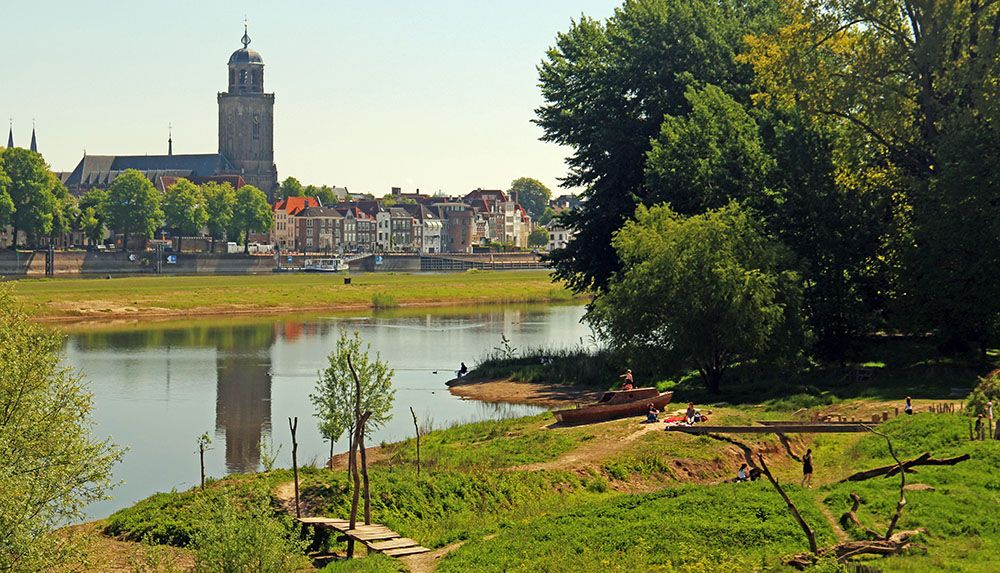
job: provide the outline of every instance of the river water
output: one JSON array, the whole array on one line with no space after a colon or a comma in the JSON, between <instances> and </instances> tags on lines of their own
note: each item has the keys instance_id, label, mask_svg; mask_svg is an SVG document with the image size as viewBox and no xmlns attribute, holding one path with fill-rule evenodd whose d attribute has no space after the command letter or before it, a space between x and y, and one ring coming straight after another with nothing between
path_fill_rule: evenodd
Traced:
<instances>
[{"instance_id":1,"label":"river water","mask_svg":"<svg viewBox=\"0 0 1000 573\"><path fill-rule=\"evenodd\" d=\"M462 360L470 366L499 344L502 334L517 348L567 348L589 343L591 331L581 323L582 306L495 306L458 309L412 309L365 314L198 320L176 323L100 325L70 333L66 342L65 363L85 375L94 396L95 433L129 449L113 474L121 484L113 492L113 499L92 504L86 511L88 518L99 518L159 491L182 490L197 484L199 477L196 438L206 431L213 438L212 449L206 454L206 473L211 476L260 470L260 444L263 438L280 448L277 466L291 467L288 418L298 416L299 464L323 464L330 447L319 436L309 396L341 331L358 332L395 370L393 419L373 434L370 444L405 439L413 435L411 405L420 420L439 428L462 422L526 415L542 411L539 407L460 400L450 394L445 386ZM346 437L334 447L339 452L347 449Z\"/></svg>"}]
</instances>

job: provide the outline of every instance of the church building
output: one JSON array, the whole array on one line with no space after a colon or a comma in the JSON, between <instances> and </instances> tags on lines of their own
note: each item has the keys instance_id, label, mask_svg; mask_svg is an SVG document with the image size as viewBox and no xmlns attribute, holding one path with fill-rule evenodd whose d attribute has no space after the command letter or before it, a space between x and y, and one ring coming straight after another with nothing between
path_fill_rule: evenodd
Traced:
<instances>
[{"instance_id":1,"label":"church building","mask_svg":"<svg viewBox=\"0 0 1000 573\"><path fill-rule=\"evenodd\" d=\"M246 28L242 40L243 47L232 54L228 63L228 91L218 94L219 119L218 136L218 152L209 154L173 154L172 137L168 142L168 153L164 155L85 155L73 171L63 179L71 193L78 195L92 188L105 188L125 169L136 169L143 172L158 188L163 188L161 178L187 178L201 182L214 180L231 182L240 178L248 184L258 187L272 199L278 187L273 148L273 116L274 93L264 93L264 64L261 55L248 47L251 41Z\"/></svg>"}]
</instances>

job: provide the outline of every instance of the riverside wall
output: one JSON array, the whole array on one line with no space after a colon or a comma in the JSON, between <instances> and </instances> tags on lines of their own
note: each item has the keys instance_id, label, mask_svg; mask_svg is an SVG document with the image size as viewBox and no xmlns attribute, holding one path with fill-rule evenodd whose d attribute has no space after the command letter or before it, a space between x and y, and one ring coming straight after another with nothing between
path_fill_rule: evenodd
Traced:
<instances>
[{"instance_id":1,"label":"riverside wall","mask_svg":"<svg viewBox=\"0 0 1000 573\"><path fill-rule=\"evenodd\" d=\"M531 253L509 253L493 255L443 255L423 256L415 254L384 254L377 260L374 255L351 261L351 271L372 272L442 272L472 269L493 270L505 270L543 268L538 256ZM155 253L137 253L134 257L123 252L55 251L54 277L156 274ZM274 256L233 254L178 253L173 264L162 263L160 274L200 274L231 275L272 273L276 268ZM46 253L42 251L12 251L0 251L0 278L44 277ZM285 268L300 268L306 259L320 256L293 255L290 263L284 254L280 264Z\"/></svg>"}]
</instances>

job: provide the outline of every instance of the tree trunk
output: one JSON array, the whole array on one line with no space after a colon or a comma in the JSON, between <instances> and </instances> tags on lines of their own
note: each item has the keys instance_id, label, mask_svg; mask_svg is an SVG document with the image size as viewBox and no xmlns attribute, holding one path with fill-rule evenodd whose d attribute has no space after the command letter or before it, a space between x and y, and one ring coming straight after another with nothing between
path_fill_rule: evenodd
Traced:
<instances>
[{"instance_id":1,"label":"tree trunk","mask_svg":"<svg viewBox=\"0 0 1000 573\"><path fill-rule=\"evenodd\" d=\"M293 418L288 418L289 426L291 432L292 442L292 457L293 467L294 489L294 497L296 518L301 517L299 494L299 483L297 467L297 443L296 439L297 423L297 417L295 417L293 423Z\"/></svg>"},{"instance_id":2,"label":"tree trunk","mask_svg":"<svg viewBox=\"0 0 1000 573\"><path fill-rule=\"evenodd\" d=\"M126 229L123 234L123 249L122 247L123 252L127 251L128 245L128 230Z\"/></svg>"},{"instance_id":3,"label":"tree trunk","mask_svg":"<svg viewBox=\"0 0 1000 573\"><path fill-rule=\"evenodd\" d=\"M413 420L415 430L416 442L416 458L417 476L419 477L421 468L420 459L420 433L416 415L411 405L410 409Z\"/></svg>"},{"instance_id":4,"label":"tree trunk","mask_svg":"<svg viewBox=\"0 0 1000 573\"><path fill-rule=\"evenodd\" d=\"M205 448L204 444L199 443L200 465L200 489L204 491L205 481L205 473L204 454Z\"/></svg>"},{"instance_id":5,"label":"tree trunk","mask_svg":"<svg viewBox=\"0 0 1000 573\"><path fill-rule=\"evenodd\" d=\"M328 469L333 470L334 445L334 441L332 438L330 441L330 445L328 461L327 463Z\"/></svg>"},{"instance_id":6,"label":"tree trunk","mask_svg":"<svg viewBox=\"0 0 1000 573\"><path fill-rule=\"evenodd\" d=\"M14 218L14 222L12 226L13 230L12 240L12 244L11 248L16 251L18 244L18 236L19 230L16 215Z\"/></svg>"},{"instance_id":7,"label":"tree trunk","mask_svg":"<svg viewBox=\"0 0 1000 573\"><path fill-rule=\"evenodd\" d=\"M247 255L249 254L249 238L250 228L249 226L245 229L244 242L244 254Z\"/></svg>"},{"instance_id":8,"label":"tree trunk","mask_svg":"<svg viewBox=\"0 0 1000 573\"><path fill-rule=\"evenodd\" d=\"M365 525L371 525L371 512L370 493L369 478L367 470L366 450L364 442L364 426L359 433L359 447L361 462L361 471L363 483L364 497L364 503Z\"/></svg>"}]
</instances>

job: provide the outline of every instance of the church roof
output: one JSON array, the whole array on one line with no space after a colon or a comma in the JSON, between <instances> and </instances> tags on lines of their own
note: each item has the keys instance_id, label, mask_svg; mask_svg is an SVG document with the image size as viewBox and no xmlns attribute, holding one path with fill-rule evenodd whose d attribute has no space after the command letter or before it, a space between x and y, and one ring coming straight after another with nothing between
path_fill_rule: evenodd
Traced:
<instances>
[{"instance_id":1,"label":"church roof","mask_svg":"<svg viewBox=\"0 0 1000 573\"><path fill-rule=\"evenodd\" d=\"M229 65L240 64L263 64L263 60L260 54L254 50L246 48L241 48L241 49L234 51L229 60Z\"/></svg>"},{"instance_id":2,"label":"church roof","mask_svg":"<svg viewBox=\"0 0 1000 573\"><path fill-rule=\"evenodd\" d=\"M208 154L154 155L132 156L100 155L85 155L66 181L67 187L98 187L107 185L126 169L135 169L143 172L146 177L154 181L159 177L167 176L186 177L209 177L222 174L235 174L240 172L223 154Z\"/></svg>"}]
</instances>

